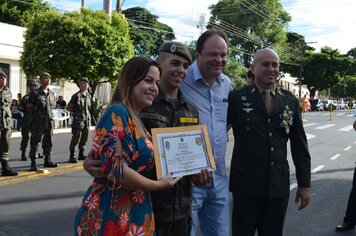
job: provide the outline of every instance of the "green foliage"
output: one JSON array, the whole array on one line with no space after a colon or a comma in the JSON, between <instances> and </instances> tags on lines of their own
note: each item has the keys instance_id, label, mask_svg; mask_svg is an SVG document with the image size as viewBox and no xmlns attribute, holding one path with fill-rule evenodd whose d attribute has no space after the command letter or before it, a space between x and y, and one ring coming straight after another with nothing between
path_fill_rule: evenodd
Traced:
<instances>
[{"instance_id":1,"label":"green foliage","mask_svg":"<svg viewBox=\"0 0 356 236\"><path fill-rule=\"evenodd\" d=\"M0 0L0 22L21 26L24 26L26 22L36 17L38 13L51 9L48 3L41 0L23 0L19 1L7 0Z\"/></svg>"},{"instance_id":2,"label":"green foliage","mask_svg":"<svg viewBox=\"0 0 356 236\"><path fill-rule=\"evenodd\" d=\"M110 81L114 80L119 72L121 67L129 58L133 56L133 46L129 37L127 21L116 13L113 14L111 24L108 17L104 11L93 11L89 9L83 9L81 13L76 11L62 14L54 11L49 11L41 13L33 20L28 23L22 55L20 61L20 65L28 77L37 75L43 71L47 71L55 78L62 78L76 82L80 76L88 77L94 93L96 87L104 78Z\"/></svg>"},{"instance_id":3,"label":"green foliage","mask_svg":"<svg viewBox=\"0 0 356 236\"><path fill-rule=\"evenodd\" d=\"M224 72L231 80L234 88L240 88L246 85L246 83L245 81L247 69L239 62L235 60L231 59L230 59L226 67Z\"/></svg>"},{"instance_id":4,"label":"green foliage","mask_svg":"<svg viewBox=\"0 0 356 236\"><path fill-rule=\"evenodd\" d=\"M253 1L239 0L220 0L218 3L210 7L212 16L209 21L208 28L217 28L222 30L227 33L232 51L233 57L242 57L245 67L249 67L251 63L251 54L257 50L268 46L273 47L279 54L283 53L284 46L286 39L286 35L284 28L290 19L288 13L283 10L282 6L278 0L257 0Z\"/></svg>"},{"instance_id":5,"label":"green foliage","mask_svg":"<svg viewBox=\"0 0 356 236\"><path fill-rule=\"evenodd\" d=\"M166 41L170 41L175 39L175 36L171 27L158 21L158 16L152 14L144 8L138 7L132 7L134 8L129 8L123 11L123 13L128 20L130 27L130 36L134 43L135 51L136 55L143 55L154 58L158 56L160 46Z\"/></svg>"},{"instance_id":6,"label":"green foliage","mask_svg":"<svg viewBox=\"0 0 356 236\"><path fill-rule=\"evenodd\" d=\"M334 97L351 97L355 98L356 96L356 76L347 76L345 77L340 79L340 82L330 88L330 94Z\"/></svg>"}]
</instances>

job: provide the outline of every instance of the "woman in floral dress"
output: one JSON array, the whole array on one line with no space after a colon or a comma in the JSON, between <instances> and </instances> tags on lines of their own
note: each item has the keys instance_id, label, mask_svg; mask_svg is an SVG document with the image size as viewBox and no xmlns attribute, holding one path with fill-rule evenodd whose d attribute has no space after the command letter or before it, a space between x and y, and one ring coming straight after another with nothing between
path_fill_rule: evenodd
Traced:
<instances>
[{"instance_id":1,"label":"woman in floral dress","mask_svg":"<svg viewBox=\"0 0 356 236\"><path fill-rule=\"evenodd\" d=\"M145 175L154 165L153 148L149 134L145 129L137 116L143 108L150 106L158 93L158 85L161 70L156 62L144 57L136 57L129 60L124 66L118 80L110 105L101 118L94 132L93 139L93 145L94 157L101 160L103 178L95 178L85 195L80 208L77 213L75 220L75 235L92 236L98 235L111 236L143 236L154 235L154 221L149 192L172 187L179 179L173 179L169 174L156 181L148 179Z\"/></svg>"}]
</instances>

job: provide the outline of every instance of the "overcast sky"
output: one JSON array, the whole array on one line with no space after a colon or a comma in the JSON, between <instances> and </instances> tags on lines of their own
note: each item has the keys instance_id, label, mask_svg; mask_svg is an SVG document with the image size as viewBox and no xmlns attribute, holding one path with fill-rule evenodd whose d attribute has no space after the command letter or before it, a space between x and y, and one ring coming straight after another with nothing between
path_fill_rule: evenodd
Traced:
<instances>
[{"instance_id":1,"label":"overcast sky","mask_svg":"<svg viewBox=\"0 0 356 236\"><path fill-rule=\"evenodd\" d=\"M352 48L356 47L356 0L281 0L284 9L292 16L292 20L289 24L289 30L305 36L307 42L318 42L309 45L318 49L324 46L328 46L339 49L343 54ZM197 26L203 17L207 24L209 17L209 13L208 6L219 1L217 0L122 0L124 9L136 6L144 7L154 14L159 16L159 21L163 22L172 27L178 40L183 42L197 39L201 30ZM81 0L50 0L51 4L60 10L77 10L80 8ZM103 9L103 0L85 0L85 7L89 7L96 10ZM116 5L116 0L112 0L112 8L114 9Z\"/></svg>"}]
</instances>

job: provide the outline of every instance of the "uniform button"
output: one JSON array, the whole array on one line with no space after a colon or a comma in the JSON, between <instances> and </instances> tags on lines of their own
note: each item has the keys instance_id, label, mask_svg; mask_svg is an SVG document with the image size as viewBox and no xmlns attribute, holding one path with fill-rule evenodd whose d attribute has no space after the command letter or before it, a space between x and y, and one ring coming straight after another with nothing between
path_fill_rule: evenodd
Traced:
<instances>
[{"instance_id":1,"label":"uniform button","mask_svg":"<svg viewBox=\"0 0 356 236\"><path fill-rule=\"evenodd\" d=\"M274 164L273 160L271 163L271 166L275 165Z\"/></svg>"},{"instance_id":2,"label":"uniform button","mask_svg":"<svg viewBox=\"0 0 356 236\"><path fill-rule=\"evenodd\" d=\"M272 132L269 132L269 136L271 137L272 136Z\"/></svg>"},{"instance_id":3,"label":"uniform button","mask_svg":"<svg viewBox=\"0 0 356 236\"><path fill-rule=\"evenodd\" d=\"M274 147L271 147L271 151L274 151Z\"/></svg>"},{"instance_id":4,"label":"uniform button","mask_svg":"<svg viewBox=\"0 0 356 236\"><path fill-rule=\"evenodd\" d=\"M251 119L247 118L247 122L248 121Z\"/></svg>"},{"instance_id":5,"label":"uniform button","mask_svg":"<svg viewBox=\"0 0 356 236\"><path fill-rule=\"evenodd\" d=\"M267 121L268 121L269 124L271 121L271 119L269 117Z\"/></svg>"}]
</instances>

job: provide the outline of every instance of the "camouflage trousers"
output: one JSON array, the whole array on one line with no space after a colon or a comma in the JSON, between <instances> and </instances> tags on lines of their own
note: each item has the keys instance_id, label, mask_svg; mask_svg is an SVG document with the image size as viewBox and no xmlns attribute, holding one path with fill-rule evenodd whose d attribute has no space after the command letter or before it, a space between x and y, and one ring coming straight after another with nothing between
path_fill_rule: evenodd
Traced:
<instances>
[{"instance_id":1,"label":"camouflage trousers","mask_svg":"<svg viewBox=\"0 0 356 236\"><path fill-rule=\"evenodd\" d=\"M72 137L69 148L70 151L74 153L75 149L79 141L79 145L78 146L80 151L84 151L85 146L88 139L89 131L88 127L84 127L83 129L76 129L72 128Z\"/></svg>"},{"instance_id":2,"label":"camouflage trousers","mask_svg":"<svg viewBox=\"0 0 356 236\"><path fill-rule=\"evenodd\" d=\"M42 144L43 154L46 157L50 157L52 149L53 143L52 139L53 131L52 129L32 129L31 133L30 146L30 151L29 155L31 159L34 159L38 151L38 145L42 140Z\"/></svg>"},{"instance_id":3,"label":"camouflage trousers","mask_svg":"<svg viewBox=\"0 0 356 236\"><path fill-rule=\"evenodd\" d=\"M0 161L7 160L9 160L8 155L10 143L10 140L12 132L11 128L9 129L4 129L0 130Z\"/></svg>"}]
</instances>

